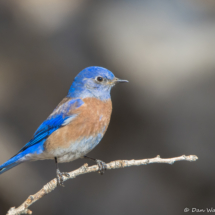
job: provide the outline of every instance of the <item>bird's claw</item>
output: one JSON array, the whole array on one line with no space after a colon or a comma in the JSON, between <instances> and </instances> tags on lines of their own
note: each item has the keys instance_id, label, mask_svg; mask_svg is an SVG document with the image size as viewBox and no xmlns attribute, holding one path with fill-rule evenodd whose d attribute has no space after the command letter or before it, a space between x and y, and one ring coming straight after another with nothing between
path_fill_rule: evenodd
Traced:
<instances>
[{"instance_id":1,"label":"bird's claw","mask_svg":"<svg viewBox=\"0 0 215 215\"><path fill-rule=\"evenodd\" d=\"M64 185L63 176L67 177L71 176L67 173L65 172L60 172L60 171L58 168L56 172L57 176L57 185L60 186L64 187Z\"/></svg>"},{"instance_id":2,"label":"bird's claw","mask_svg":"<svg viewBox=\"0 0 215 215\"><path fill-rule=\"evenodd\" d=\"M100 160L96 160L96 162L99 168L98 173L102 175L104 174L107 169L107 167L106 163Z\"/></svg>"}]
</instances>

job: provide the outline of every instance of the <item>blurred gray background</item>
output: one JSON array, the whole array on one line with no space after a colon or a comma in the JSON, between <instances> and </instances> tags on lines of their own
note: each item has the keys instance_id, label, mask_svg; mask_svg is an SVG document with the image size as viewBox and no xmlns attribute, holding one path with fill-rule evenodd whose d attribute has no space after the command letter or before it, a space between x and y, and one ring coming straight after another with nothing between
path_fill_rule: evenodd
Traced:
<instances>
[{"instance_id":1,"label":"blurred gray background","mask_svg":"<svg viewBox=\"0 0 215 215\"><path fill-rule=\"evenodd\" d=\"M144 0L140 1L86 0L2 0L0 4L0 163L4 162L12 156L26 143L30 140L34 132L66 94L76 74L84 68L93 65L106 67L118 77L130 80L129 84L118 85L112 90L113 110L111 122L108 130L102 141L89 155L107 162L119 159L137 159L154 157L159 154L162 158L193 154L200 158L196 163L178 162L173 165L158 164L108 171L102 176L95 174L88 174L66 182L66 188L59 188L32 206L33 214L62 215L76 214L81 215L134 215L147 214L151 215L184 214L184 208L198 208L215 207L215 172L214 168L215 160L215 0ZM55 176L55 161L39 161L21 165L0 176L0 214L4 214L12 206L19 206L29 195L34 193ZM77 168L87 161L82 159L69 163L60 165L61 171L70 171Z\"/></svg>"}]
</instances>

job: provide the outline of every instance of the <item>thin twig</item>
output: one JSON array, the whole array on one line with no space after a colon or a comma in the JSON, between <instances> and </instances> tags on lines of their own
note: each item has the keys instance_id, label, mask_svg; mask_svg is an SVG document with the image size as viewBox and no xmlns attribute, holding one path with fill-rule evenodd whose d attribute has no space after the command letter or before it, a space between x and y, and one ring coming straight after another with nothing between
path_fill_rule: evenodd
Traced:
<instances>
[{"instance_id":1,"label":"thin twig","mask_svg":"<svg viewBox=\"0 0 215 215\"><path fill-rule=\"evenodd\" d=\"M161 163L172 164L177 161L195 161L199 158L195 155L191 155L187 156L183 155L179 157L170 158L166 159L160 158L159 154L157 157L149 159L135 160L121 160L113 161L107 164L107 168L108 170L121 168L133 166L145 165L153 163ZM30 195L24 203L18 207L17 208L13 207L8 211L7 215L33 214L32 213L28 208L30 206L37 201L47 194L53 191L57 186L57 179L55 178L48 183L39 191L35 194L34 195ZM93 172L97 172L99 170L98 165L95 165L88 167L88 164L84 164L83 166L73 171L68 173L71 176L67 177L63 176L64 182L68 180L68 179L72 179L80 175Z\"/></svg>"}]
</instances>

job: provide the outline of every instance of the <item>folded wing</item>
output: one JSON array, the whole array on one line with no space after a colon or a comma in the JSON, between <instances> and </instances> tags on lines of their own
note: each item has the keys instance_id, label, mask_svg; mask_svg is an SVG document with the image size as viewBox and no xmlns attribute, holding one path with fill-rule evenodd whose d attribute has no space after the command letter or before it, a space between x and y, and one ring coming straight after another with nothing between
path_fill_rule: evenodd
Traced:
<instances>
[{"instance_id":1,"label":"folded wing","mask_svg":"<svg viewBox=\"0 0 215 215\"><path fill-rule=\"evenodd\" d=\"M36 131L33 138L23 147L21 148L17 154L36 144L40 143L42 140L46 139L55 131L61 127L62 127L70 123L76 116L77 118L77 114L73 114L72 112L83 105L85 103L80 99L67 99L67 101L63 103L61 102L53 112L39 127Z\"/></svg>"}]
</instances>

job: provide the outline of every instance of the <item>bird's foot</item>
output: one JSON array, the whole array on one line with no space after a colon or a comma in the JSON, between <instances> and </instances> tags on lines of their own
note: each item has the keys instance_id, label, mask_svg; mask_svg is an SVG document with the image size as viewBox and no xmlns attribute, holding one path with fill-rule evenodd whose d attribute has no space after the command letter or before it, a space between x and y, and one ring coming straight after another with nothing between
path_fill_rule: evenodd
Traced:
<instances>
[{"instance_id":1,"label":"bird's foot","mask_svg":"<svg viewBox=\"0 0 215 215\"><path fill-rule=\"evenodd\" d=\"M96 162L99 168L98 173L101 175L103 175L107 169L107 167L106 163L100 160L96 159Z\"/></svg>"},{"instance_id":2,"label":"bird's foot","mask_svg":"<svg viewBox=\"0 0 215 215\"><path fill-rule=\"evenodd\" d=\"M71 176L67 173L65 172L60 172L60 170L58 169L56 170L57 180L57 185L60 186L64 187L64 185L63 176L67 177Z\"/></svg>"}]
</instances>

